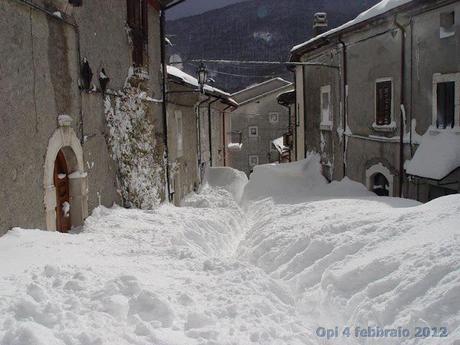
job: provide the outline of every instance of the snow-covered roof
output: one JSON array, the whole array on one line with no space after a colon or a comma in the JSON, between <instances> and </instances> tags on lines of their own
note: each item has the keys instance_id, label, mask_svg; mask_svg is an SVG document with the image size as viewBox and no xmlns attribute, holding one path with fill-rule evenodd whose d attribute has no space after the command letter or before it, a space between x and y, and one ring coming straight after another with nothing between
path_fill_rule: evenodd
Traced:
<instances>
[{"instance_id":1,"label":"snow-covered roof","mask_svg":"<svg viewBox=\"0 0 460 345\"><path fill-rule=\"evenodd\" d=\"M359 15L354 19L338 27L328 31L309 40L292 48L291 53L295 53L296 51L305 47L321 39L338 33L344 30L352 27L358 24L365 22L395 9L399 7L409 3L414 0L384 0Z\"/></svg>"},{"instance_id":2,"label":"snow-covered roof","mask_svg":"<svg viewBox=\"0 0 460 345\"><path fill-rule=\"evenodd\" d=\"M194 77L184 72L176 67L167 65L167 69L168 75L180 80L184 83L190 86L194 87L199 88L199 84L197 78ZM205 93L209 93L213 95L217 95L226 98L231 103L236 106L238 104L232 99L230 94L219 89L211 86L205 83L204 88Z\"/></svg>"},{"instance_id":3,"label":"snow-covered roof","mask_svg":"<svg viewBox=\"0 0 460 345\"><path fill-rule=\"evenodd\" d=\"M284 143L284 137L280 137L272 141L273 145L274 145L278 152L282 154L284 152L285 152L289 150L289 147L285 146Z\"/></svg>"},{"instance_id":4,"label":"snow-covered roof","mask_svg":"<svg viewBox=\"0 0 460 345\"><path fill-rule=\"evenodd\" d=\"M292 86L292 83L281 78L277 77L257 84L252 85L242 90L235 92L231 97L241 105L248 103L265 96L280 90L284 90L287 86L288 87Z\"/></svg>"},{"instance_id":5,"label":"snow-covered roof","mask_svg":"<svg viewBox=\"0 0 460 345\"><path fill-rule=\"evenodd\" d=\"M410 175L427 178L435 180L440 180L446 177L456 169L460 167L460 134L453 131L445 131L437 132L429 130L423 137L422 141L413 158L406 165L406 172Z\"/></svg>"}]
</instances>

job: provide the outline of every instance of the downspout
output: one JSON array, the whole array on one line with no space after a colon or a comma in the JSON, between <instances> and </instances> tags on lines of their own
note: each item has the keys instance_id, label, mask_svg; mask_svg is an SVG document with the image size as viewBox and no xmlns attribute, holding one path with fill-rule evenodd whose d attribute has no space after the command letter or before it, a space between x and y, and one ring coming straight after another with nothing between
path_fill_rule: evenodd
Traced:
<instances>
[{"instance_id":1,"label":"downspout","mask_svg":"<svg viewBox=\"0 0 460 345\"><path fill-rule=\"evenodd\" d=\"M230 105L224 109L223 112L223 156L224 166L227 166L227 150L226 131L226 111L232 107Z\"/></svg>"},{"instance_id":2,"label":"downspout","mask_svg":"<svg viewBox=\"0 0 460 345\"><path fill-rule=\"evenodd\" d=\"M401 70L400 72L401 76L400 97L401 110L400 115L400 135L399 166L399 181L398 196L401 198L403 194L404 172L404 129L405 125L404 121L405 109L404 107L405 103L405 83L406 73L405 60L406 54L405 50L406 46L406 29L398 22L396 16L394 22L400 30L402 35L401 40Z\"/></svg>"},{"instance_id":3,"label":"downspout","mask_svg":"<svg viewBox=\"0 0 460 345\"><path fill-rule=\"evenodd\" d=\"M290 160L292 163L292 151L294 151L295 155L296 158L297 156L297 119L298 113L297 104L297 77L296 68L289 68L288 66L288 70L289 70L293 73L294 79L295 100L294 107L294 111L295 115L294 120L295 124L292 124L291 113L289 118L290 124L290 131L292 131L293 135L293 149L295 150L291 150L290 155Z\"/></svg>"},{"instance_id":4,"label":"downspout","mask_svg":"<svg viewBox=\"0 0 460 345\"><path fill-rule=\"evenodd\" d=\"M413 17L411 17L410 21L411 39L411 43L410 72L410 79L411 77L410 86L410 106L409 123L408 123L410 130L409 140L410 148L410 156L412 160L413 154L413 148L412 143L413 139L412 126L414 108L413 93L413 74L414 76L413 59L414 46L413 42L414 36L413 34L414 30L414 24Z\"/></svg>"},{"instance_id":5,"label":"downspout","mask_svg":"<svg viewBox=\"0 0 460 345\"><path fill-rule=\"evenodd\" d=\"M343 126L343 135L342 142L343 148L342 146L343 154L343 177L345 178L347 173L346 158L347 145L346 132L347 125L348 105L348 63L347 61L348 57L347 46L340 36L339 42L342 46L343 61L342 74L343 83L342 96L343 97L342 102L342 108L343 106L342 112L343 120L342 118Z\"/></svg>"},{"instance_id":6,"label":"downspout","mask_svg":"<svg viewBox=\"0 0 460 345\"><path fill-rule=\"evenodd\" d=\"M162 77L162 107L163 129L164 156L164 160L166 175L167 195L167 199L170 203L172 200L170 181L171 177L170 174L169 159L168 136L167 101L167 83L168 77L166 59L166 51L165 42L166 38L165 33L165 9L160 9L160 43L161 55Z\"/></svg>"},{"instance_id":7,"label":"downspout","mask_svg":"<svg viewBox=\"0 0 460 345\"><path fill-rule=\"evenodd\" d=\"M209 142L210 162L210 167L214 166L213 165L213 161L212 144L212 127L211 110L211 105L221 100L218 98L208 103L208 130Z\"/></svg>"},{"instance_id":8,"label":"downspout","mask_svg":"<svg viewBox=\"0 0 460 345\"><path fill-rule=\"evenodd\" d=\"M303 132L304 136L303 141L304 159L308 158L307 157L307 122L306 109L307 99L306 95L307 87L307 76L305 75L306 69L305 70L305 65L302 65L302 73L303 101L303 114L302 114L304 122L303 125Z\"/></svg>"},{"instance_id":9,"label":"downspout","mask_svg":"<svg viewBox=\"0 0 460 345\"><path fill-rule=\"evenodd\" d=\"M211 99L210 95L209 97L199 103L196 107L197 111L196 117L197 125L197 146L198 162L198 166L200 170L201 168L202 160L201 139L201 110L200 112L201 107L204 103L209 102Z\"/></svg>"}]
</instances>

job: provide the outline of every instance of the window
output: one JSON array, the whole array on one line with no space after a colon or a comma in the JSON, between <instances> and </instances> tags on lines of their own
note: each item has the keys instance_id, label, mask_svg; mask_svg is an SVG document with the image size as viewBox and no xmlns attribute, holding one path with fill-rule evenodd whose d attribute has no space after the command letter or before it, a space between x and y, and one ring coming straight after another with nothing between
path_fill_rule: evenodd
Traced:
<instances>
[{"instance_id":1,"label":"window","mask_svg":"<svg viewBox=\"0 0 460 345\"><path fill-rule=\"evenodd\" d=\"M236 143L241 144L242 142L242 133L243 132L234 130L235 131L231 131L230 136L231 134L231 143Z\"/></svg>"},{"instance_id":2,"label":"window","mask_svg":"<svg viewBox=\"0 0 460 345\"><path fill-rule=\"evenodd\" d=\"M455 82L442 82L437 84L437 116L436 127L441 129L450 128L454 127L455 101Z\"/></svg>"},{"instance_id":3,"label":"window","mask_svg":"<svg viewBox=\"0 0 460 345\"><path fill-rule=\"evenodd\" d=\"M271 112L269 115L269 121L271 124L275 124L279 122L279 113L275 112Z\"/></svg>"},{"instance_id":4,"label":"window","mask_svg":"<svg viewBox=\"0 0 460 345\"><path fill-rule=\"evenodd\" d=\"M450 74L434 74L433 79L433 122L432 120L433 127L440 129L458 128L460 121L459 110L460 88L460 73L454 73Z\"/></svg>"},{"instance_id":5,"label":"window","mask_svg":"<svg viewBox=\"0 0 460 345\"><path fill-rule=\"evenodd\" d=\"M376 120L375 122L377 126L386 126L390 125L392 121L393 99L393 87L391 79L381 79L376 82L376 116L375 114Z\"/></svg>"},{"instance_id":6,"label":"window","mask_svg":"<svg viewBox=\"0 0 460 345\"><path fill-rule=\"evenodd\" d=\"M332 125L332 121L331 100L331 88L328 84L328 86L323 86L321 89L321 125L322 129L331 129Z\"/></svg>"},{"instance_id":7,"label":"window","mask_svg":"<svg viewBox=\"0 0 460 345\"><path fill-rule=\"evenodd\" d=\"M176 153L177 151L177 157L182 157L183 153L183 125L182 112L180 111L175 111L176 128L177 132L177 148Z\"/></svg>"},{"instance_id":8,"label":"window","mask_svg":"<svg viewBox=\"0 0 460 345\"><path fill-rule=\"evenodd\" d=\"M441 13L440 18L440 39L450 37L455 35L455 12L451 12Z\"/></svg>"},{"instance_id":9,"label":"window","mask_svg":"<svg viewBox=\"0 0 460 345\"><path fill-rule=\"evenodd\" d=\"M259 156L257 155L250 155L249 158L249 165L251 168L255 166L259 165Z\"/></svg>"},{"instance_id":10,"label":"window","mask_svg":"<svg viewBox=\"0 0 460 345\"><path fill-rule=\"evenodd\" d=\"M146 50L145 48L148 42L148 21L147 10L148 12L147 1L149 0L127 0L127 23L130 29L130 33L132 41L133 49L132 57L133 59L133 63L135 67L140 67L144 65L144 53Z\"/></svg>"},{"instance_id":11,"label":"window","mask_svg":"<svg viewBox=\"0 0 460 345\"><path fill-rule=\"evenodd\" d=\"M256 126L253 126L249 127L249 136L250 138L254 138L258 137L259 133L258 135L258 127Z\"/></svg>"}]
</instances>

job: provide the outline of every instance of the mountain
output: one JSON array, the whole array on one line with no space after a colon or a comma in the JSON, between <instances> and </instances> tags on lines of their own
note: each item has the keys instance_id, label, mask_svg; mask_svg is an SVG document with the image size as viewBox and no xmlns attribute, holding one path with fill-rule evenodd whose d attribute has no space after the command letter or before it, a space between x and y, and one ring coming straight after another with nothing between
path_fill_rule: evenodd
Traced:
<instances>
[{"instance_id":1,"label":"mountain","mask_svg":"<svg viewBox=\"0 0 460 345\"><path fill-rule=\"evenodd\" d=\"M198 15L167 22L167 34L174 45L168 49L173 62L184 61L183 67L187 73L195 74L198 63L190 60L210 59L246 61L250 60L265 61L287 61L292 47L297 44L308 40L312 35L312 25L314 13L319 12L327 12L330 28L336 27L352 19L368 8L376 4L378 0L250 0L214 10ZM219 87L232 92L243 88L249 85L277 76L292 80L292 73L287 70L285 66L228 64L206 63L212 78L216 81L215 86Z\"/></svg>"},{"instance_id":2,"label":"mountain","mask_svg":"<svg viewBox=\"0 0 460 345\"><path fill-rule=\"evenodd\" d=\"M172 19L176 19L184 17L188 17L194 15L200 14L211 10L223 7L240 2L247 0L192 0L190 1L186 1L168 11L168 18Z\"/></svg>"}]
</instances>

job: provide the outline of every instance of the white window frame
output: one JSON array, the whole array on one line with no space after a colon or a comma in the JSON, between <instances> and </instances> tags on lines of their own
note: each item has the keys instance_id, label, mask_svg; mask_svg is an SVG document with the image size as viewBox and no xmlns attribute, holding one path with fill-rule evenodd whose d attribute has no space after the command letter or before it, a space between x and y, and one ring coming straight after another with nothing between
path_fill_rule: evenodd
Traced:
<instances>
[{"instance_id":1,"label":"white window frame","mask_svg":"<svg viewBox=\"0 0 460 345\"><path fill-rule=\"evenodd\" d=\"M280 117L280 116L279 112L270 112L269 115L269 121L271 124L275 124L279 123ZM276 116L276 120L274 120L273 121L272 116Z\"/></svg>"},{"instance_id":2,"label":"white window frame","mask_svg":"<svg viewBox=\"0 0 460 345\"><path fill-rule=\"evenodd\" d=\"M248 164L250 168L252 168L258 165L259 165L260 159L259 161L259 156L257 155L249 155L248 158ZM252 164L252 162L251 162L253 158L255 158L257 162L256 164Z\"/></svg>"},{"instance_id":3,"label":"white window frame","mask_svg":"<svg viewBox=\"0 0 460 345\"><path fill-rule=\"evenodd\" d=\"M372 125L373 129L379 131L391 132L395 130L397 126L395 121L394 114L395 101L394 96L394 81L392 77L382 77L384 78L379 78L375 80L374 87L374 121ZM389 81L391 82L391 106L390 121L390 125L378 125L377 122L377 83L387 82Z\"/></svg>"},{"instance_id":4,"label":"white window frame","mask_svg":"<svg viewBox=\"0 0 460 345\"><path fill-rule=\"evenodd\" d=\"M332 100L331 93L331 87L330 85L326 85L321 87L320 92L320 107L321 121L320 126L321 130L332 130L333 124ZM324 112L323 107L323 94L327 94L329 98L329 106L327 114Z\"/></svg>"},{"instance_id":5,"label":"white window frame","mask_svg":"<svg viewBox=\"0 0 460 345\"><path fill-rule=\"evenodd\" d=\"M178 158L183 156L183 120L182 111L178 110L177 110L173 113L175 114L176 130L176 155Z\"/></svg>"},{"instance_id":6,"label":"white window frame","mask_svg":"<svg viewBox=\"0 0 460 345\"><path fill-rule=\"evenodd\" d=\"M432 128L439 131L452 130L452 128L448 128L444 129L440 128L437 128L437 112L438 108L437 103L437 87L439 83L451 82L455 82L455 99L454 122L455 122L454 127L455 131L460 131L460 72L458 73L445 74L437 73L433 75L433 97L432 104L433 102L432 115Z\"/></svg>"},{"instance_id":7,"label":"white window frame","mask_svg":"<svg viewBox=\"0 0 460 345\"><path fill-rule=\"evenodd\" d=\"M443 39L455 36L456 32L455 30L456 26L456 13L455 9L450 11L440 13L439 17L440 21L440 39ZM454 22L452 27L452 31L446 31L445 29L442 25L442 17L445 15L451 15L453 12L454 18Z\"/></svg>"},{"instance_id":8,"label":"white window frame","mask_svg":"<svg viewBox=\"0 0 460 345\"><path fill-rule=\"evenodd\" d=\"M251 138L258 138L259 136L259 130L258 126L249 126L248 129L248 137ZM256 129L256 133L255 135L251 133L252 128L253 129Z\"/></svg>"}]
</instances>

